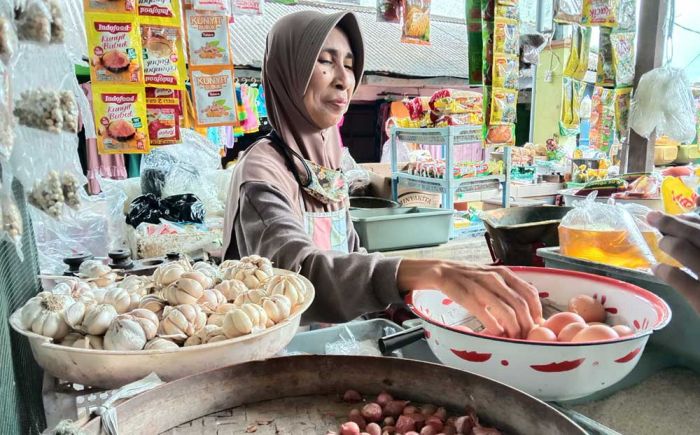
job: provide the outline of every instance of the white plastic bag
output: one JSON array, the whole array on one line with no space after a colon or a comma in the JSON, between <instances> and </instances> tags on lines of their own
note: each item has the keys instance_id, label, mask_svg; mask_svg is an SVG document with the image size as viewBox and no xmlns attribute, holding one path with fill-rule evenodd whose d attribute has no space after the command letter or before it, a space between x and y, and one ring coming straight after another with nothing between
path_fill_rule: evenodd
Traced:
<instances>
[{"instance_id":1,"label":"white plastic bag","mask_svg":"<svg viewBox=\"0 0 700 435\"><path fill-rule=\"evenodd\" d=\"M370 179L369 172L357 164L347 148L343 148L341 160L341 169L343 172L346 182L348 183L349 191L351 195L356 192L363 191L370 183Z\"/></svg>"},{"instance_id":2,"label":"white plastic bag","mask_svg":"<svg viewBox=\"0 0 700 435\"><path fill-rule=\"evenodd\" d=\"M12 186L13 178L9 165L4 164L0 170L2 173L2 183L0 186L0 239L11 243L15 246L18 257L23 261L22 242L22 236L24 227L22 217L13 194Z\"/></svg>"},{"instance_id":3,"label":"white plastic bag","mask_svg":"<svg viewBox=\"0 0 700 435\"><path fill-rule=\"evenodd\" d=\"M668 67L661 67L645 73L641 78L632 98L629 119L629 126L642 136L648 139L655 130L657 136L668 136L683 143L689 143L696 137L695 120L695 107L690 85L686 76L682 70Z\"/></svg>"}]
</instances>

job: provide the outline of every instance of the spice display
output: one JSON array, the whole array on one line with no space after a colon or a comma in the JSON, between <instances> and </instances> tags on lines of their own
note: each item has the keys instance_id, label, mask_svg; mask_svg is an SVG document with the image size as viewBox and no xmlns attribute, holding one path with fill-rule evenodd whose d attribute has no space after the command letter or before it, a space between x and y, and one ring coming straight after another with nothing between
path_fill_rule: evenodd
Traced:
<instances>
[{"instance_id":1,"label":"spice display","mask_svg":"<svg viewBox=\"0 0 700 435\"><path fill-rule=\"evenodd\" d=\"M186 74L184 66L182 39L179 28L175 27L146 24L141 26L141 34L143 50L144 74L144 80L147 85L157 85L183 86Z\"/></svg>"},{"instance_id":2,"label":"spice display","mask_svg":"<svg viewBox=\"0 0 700 435\"><path fill-rule=\"evenodd\" d=\"M512 56L500 54L494 54L493 79L493 86L497 87L514 89L518 89L519 69L519 60L517 56Z\"/></svg>"},{"instance_id":3,"label":"spice display","mask_svg":"<svg viewBox=\"0 0 700 435\"><path fill-rule=\"evenodd\" d=\"M430 45L430 12L431 0L405 0L403 4L404 12L404 22L402 28L402 33L401 42L406 43L410 43L424 45Z\"/></svg>"},{"instance_id":4,"label":"spice display","mask_svg":"<svg viewBox=\"0 0 700 435\"><path fill-rule=\"evenodd\" d=\"M181 141L180 130L180 126L182 118L182 101L181 92L178 90L155 88L146 88L146 95L148 129L151 146L165 145L178 143Z\"/></svg>"},{"instance_id":5,"label":"spice display","mask_svg":"<svg viewBox=\"0 0 700 435\"><path fill-rule=\"evenodd\" d=\"M234 78L232 69L227 67L204 67L199 69L191 68L190 72L193 98L196 117L196 126L201 127L205 126L234 125L237 120L237 115L234 109L236 101L233 84Z\"/></svg>"},{"instance_id":6,"label":"spice display","mask_svg":"<svg viewBox=\"0 0 700 435\"><path fill-rule=\"evenodd\" d=\"M101 153L122 153L126 152L145 153L149 151L150 145L148 137L145 95L141 87L132 87L127 90L125 86L113 85L93 86L93 103L97 136L98 148Z\"/></svg>"},{"instance_id":7,"label":"spice display","mask_svg":"<svg viewBox=\"0 0 700 435\"><path fill-rule=\"evenodd\" d=\"M107 1L103 0L84 0L84 10L86 13L95 12L104 12L126 14L136 14L136 0L111 0Z\"/></svg>"},{"instance_id":8,"label":"spice display","mask_svg":"<svg viewBox=\"0 0 700 435\"><path fill-rule=\"evenodd\" d=\"M88 47L91 57L91 78L94 84L103 83L143 83L143 77L141 41L139 35L139 29L135 22L110 15L102 14L91 14L86 20L88 39Z\"/></svg>"},{"instance_id":9,"label":"spice display","mask_svg":"<svg viewBox=\"0 0 700 435\"><path fill-rule=\"evenodd\" d=\"M185 13L189 60L190 66L213 65L233 65L232 59L229 33L228 18L224 13L210 12L201 12L193 10L187 10Z\"/></svg>"},{"instance_id":10,"label":"spice display","mask_svg":"<svg viewBox=\"0 0 700 435\"><path fill-rule=\"evenodd\" d=\"M520 38L518 21L506 18L496 17L494 25L494 52L496 53L512 55L519 55L519 50Z\"/></svg>"},{"instance_id":11,"label":"spice display","mask_svg":"<svg viewBox=\"0 0 700 435\"><path fill-rule=\"evenodd\" d=\"M515 123L516 119L516 110L518 91L513 89L497 88L494 87L492 91L491 102L491 107L490 122L495 124L504 123Z\"/></svg>"},{"instance_id":12,"label":"spice display","mask_svg":"<svg viewBox=\"0 0 700 435\"><path fill-rule=\"evenodd\" d=\"M22 125L52 132L66 131L76 133L78 128L78 118L79 114L74 95L68 91L58 91L43 89L34 89L23 92L15 102L14 114Z\"/></svg>"},{"instance_id":13,"label":"spice display","mask_svg":"<svg viewBox=\"0 0 700 435\"><path fill-rule=\"evenodd\" d=\"M177 0L136 0L137 11L139 16L144 17L154 17L162 20L165 19L172 19L175 23L179 22L179 13L180 9Z\"/></svg>"}]
</instances>

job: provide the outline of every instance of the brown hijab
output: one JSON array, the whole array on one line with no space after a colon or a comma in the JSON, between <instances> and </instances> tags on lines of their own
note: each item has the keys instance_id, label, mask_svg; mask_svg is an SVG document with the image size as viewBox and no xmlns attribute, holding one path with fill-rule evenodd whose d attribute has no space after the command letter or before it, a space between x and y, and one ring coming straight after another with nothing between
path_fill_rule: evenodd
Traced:
<instances>
[{"instance_id":1,"label":"brown hijab","mask_svg":"<svg viewBox=\"0 0 700 435\"><path fill-rule=\"evenodd\" d=\"M271 125L289 148L308 160L331 169L339 169L342 153L338 129L334 127L321 131L314 124L304 106L303 99L320 52L330 32L337 27L347 35L354 57L355 91L360 84L364 66L364 45L356 16L350 12L327 14L310 11L305 11L287 15L276 22L268 35L262 70L268 116ZM301 202L308 211L316 212L337 210L345 204L325 204L307 195L302 195L301 189L282 156L266 138L254 143L235 166L229 190L224 227L224 254L232 242L234 221L238 213L241 186L247 182L264 182L277 188L286 196L299 217L303 214ZM303 166L295 159L297 172L305 178Z\"/></svg>"}]
</instances>

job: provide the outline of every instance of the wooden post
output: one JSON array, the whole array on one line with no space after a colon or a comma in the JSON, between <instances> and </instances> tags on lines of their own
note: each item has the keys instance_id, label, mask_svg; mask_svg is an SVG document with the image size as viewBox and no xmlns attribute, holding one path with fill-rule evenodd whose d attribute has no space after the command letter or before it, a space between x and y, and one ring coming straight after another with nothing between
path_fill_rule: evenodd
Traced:
<instances>
[{"instance_id":1,"label":"wooden post","mask_svg":"<svg viewBox=\"0 0 700 435\"><path fill-rule=\"evenodd\" d=\"M638 25L637 50L634 86L636 88L642 75L655 68L662 66L666 41L664 31L671 0L659 0L649 1L641 0L640 14ZM654 167L654 154L655 134L648 140L630 129L630 136L626 154L623 149L623 159L622 166L628 172L650 172Z\"/></svg>"}]
</instances>

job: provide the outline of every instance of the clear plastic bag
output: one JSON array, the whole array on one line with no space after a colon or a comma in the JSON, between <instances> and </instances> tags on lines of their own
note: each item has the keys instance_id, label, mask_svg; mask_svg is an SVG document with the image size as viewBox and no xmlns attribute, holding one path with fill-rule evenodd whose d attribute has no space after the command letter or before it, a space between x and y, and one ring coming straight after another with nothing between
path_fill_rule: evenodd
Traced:
<instances>
[{"instance_id":1,"label":"clear plastic bag","mask_svg":"<svg viewBox=\"0 0 700 435\"><path fill-rule=\"evenodd\" d=\"M581 22L583 9L583 5L582 0L556 0L555 7L554 21L561 23L571 23L576 24Z\"/></svg>"},{"instance_id":2,"label":"clear plastic bag","mask_svg":"<svg viewBox=\"0 0 700 435\"><path fill-rule=\"evenodd\" d=\"M619 204L622 207L629 212L655 258L658 262L667 264L676 267L682 267L682 265L659 248L659 242L662 237L661 233L647 222L647 215L653 210L640 204L632 203Z\"/></svg>"},{"instance_id":3,"label":"clear plastic bag","mask_svg":"<svg viewBox=\"0 0 700 435\"><path fill-rule=\"evenodd\" d=\"M52 20L51 8L48 3L43 0L26 0L16 12L16 18L15 23L19 40L27 41L31 41L43 44L49 44L52 40Z\"/></svg>"},{"instance_id":4,"label":"clear plastic bag","mask_svg":"<svg viewBox=\"0 0 700 435\"><path fill-rule=\"evenodd\" d=\"M13 194L12 187L13 176L8 165L4 164L0 169L2 173L2 183L0 186L0 239L11 243L15 246L18 257L23 261L22 242L22 236L24 227L22 217Z\"/></svg>"},{"instance_id":5,"label":"clear plastic bag","mask_svg":"<svg viewBox=\"0 0 700 435\"><path fill-rule=\"evenodd\" d=\"M597 193L593 192L587 196L585 200L573 202L574 208L563 218L559 228L560 249L562 254L567 256L584 259L609 265L633 269L647 269L657 262L630 213L622 206L595 202Z\"/></svg>"},{"instance_id":6,"label":"clear plastic bag","mask_svg":"<svg viewBox=\"0 0 700 435\"><path fill-rule=\"evenodd\" d=\"M382 355L376 339L370 339L358 341L355 337L351 330L346 325L345 329L346 337L341 332L340 339L334 342L327 343L325 347L325 355L342 355L365 356L374 356L381 357Z\"/></svg>"},{"instance_id":7,"label":"clear plastic bag","mask_svg":"<svg viewBox=\"0 0 700 435\"><path fill-rule=\"evenodd\" d=\"M9 0L8 2L0 4L0 60L6 64L8 64L13 56L17 49L17 35L13 25L14 11Z\"/></svg>"},{"instance_id":8,"label":"clear plastic bag","mask_svg":"<svg viewBox=\"0 0 700 435\"><path fill-rule=\"evenodd\" d=\"M357 164L347 148L343 148L341 160L341 170L343 171L346 182L348 183L349 191L351 195L355 192L364 190L370 185L370 176L368 171Z\"/></svg>"},{"instance_id":9,"label":"clear plastic bag","mask_svg":"<svg viewBox=\"0 0 700 435\"><path fill-rule=\"evenodd\" d=\"M667 136L683 143L689 143L696 137L695 120L695 108L690 85L686 76L682 70L668 67L661 67L648 72L642 76L632 99L629 118L629 126L642 136L648 139L655 130L657 136Z\"/></svg>"},{"instance_id":10,"label":"clear plastic bag","mask_svg":"<svg viewBox=\"0 0 700 435\"><path fill-rule=\"evenodd\" d=\"M397 139L397 162L406 162L410 161L410 151L405 143ZM383 145L381 158L380 163L391 163L391 141L389 140Z\"/></svg>"},{"instance_id":11,"label":"clear plastic bag","mask_svg":"<svg viewBox=\"0 0 700 435\"><path fill-rule=\"evenodd\" d=\"M10 93L10 77L9 69L0 62L0 121L0 149L0 158L7 160L12 153L15 140L14 128L15 126L15 121L12 115L12 101Z\"/></svg>"},{"instance_id":12,"label":"clear plastic bag","mask_svg":"<svg viewBox=\"0 0 700 435\"><path fill-rule=\"evenodd\" d=\"M142 223L136 230L128 226L127 230L128 242L134 258L146 258L161 257L170 252L177 252L187 255L194 255L203 250L213 250L220 249L223 244L223 218L213 219L209 218L205 224L180 224L164 221L159 224Z\"/></svg>"}]
</instances>

